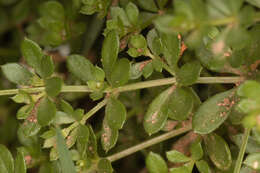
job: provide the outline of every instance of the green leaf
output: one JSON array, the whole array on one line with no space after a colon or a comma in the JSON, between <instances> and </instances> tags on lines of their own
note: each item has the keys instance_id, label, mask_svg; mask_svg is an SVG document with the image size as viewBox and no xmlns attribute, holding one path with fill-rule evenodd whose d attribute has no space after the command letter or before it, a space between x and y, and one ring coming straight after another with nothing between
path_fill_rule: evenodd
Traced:
<instances>
[{"instance_id":1,"label":"green leaf","mask_svg":"<svg viewBox=\"0 0 260 173\"><path fill-rule=\"evenodd\" d=\"M233 15L231 14L236 14L239 10L243 2L243 0L232 0L228 1L222 0L215 1L213 0L209 0L208 3L211 8L215 9L219 13L223 15L223 17Z\"/></svg>"},{"instance_id":2,"label":"green leaf","mask_svg":"<svg viewBox=\"0 0 260 173\"><path fill-rule=\"evenodd\" d=\"M213 133L204 137L204 140L207 152L211 160L216 166L218 169L223 170L228 170L230 167L232 163L231 153L228 145L223 138Z\"/></svg>"},{"instance_id":3,"label":"green leaf","mask_svg":"<svg viewBox=\"0 0 260 173\"><path fill-rule=\"evenodd\" d=\"M66 140L66 144L69 150L75 143L76 143L78 135L78 131L79 127L76 128L75 127L67 137Z\"/></svg>"},{"instance_id":4,"label":"green leaf","mask_svg":"<svg viewBox=\"0 0 260 173\"><path fill-rule=\"evenodd\" d=\"M61 166L62 170L63 173L76 173L75 167L70 154L60 130L58 129L56 130L57 138L57 149Z\"/></svg>"},{"instance_id":5,"label":"green leaf","mask_svg":"<svg viewBox=\"0 0 260 173\"><path fill-rule=\"evenodd\" d=\"M250 167L256 170L260 170L260 153L253 153L247 156L245 162L244 160L244 164L245 164Z\"/></svg>"},{"instance_id":6,"label":"green leaf","mask_svg":"<svg viewBox=\"0 0 260 173\"><path fill-rule=\"evenodd\" d=\"M27 119L21 127L21 129L22 129L25 136L28 137L36 135L39 131L40 131L41 127L39 124L39 123L33 121L29 121Z\"/></svg>"},{"instance_id":7,"label":"green leaf","mask_svg":"<svg viewBox=\"0 0 260 173\"><path fill-rule=\"evenodd\" d=\"M258 0L246 0L247 2L259 8L260 8L260 1Z\"/></svg>"},{"instance_id":8,"label":"green leaf","mask_svg":"<svg viewBox=\"0 0 260 173\"><path fill-rule=\"evenodd\" d=\"M176 70L177 68L177 63L180 57L181 43L180 39L179 39L177 34L173 33L174 34L170 34L160 33L160 36L163 48L163 53L167 62L173 70Z\"/></svg>"},{"instance_id":9,"label":"green leaf","mask_svg":"<svg viewBox=\"0 0 260 173\"><path fill-rule=\"evenodd\" d=\"M16 63L10 63L6 64L1 66L1 67L6 78L10 81L17 84L22 85L30 85L33 76L31 72L24 67Z\"/></svg>"},{"instance_id":10,"label":"green leaf","mask_svg":"<svg viewBox=\"0 0 260 173\"><path fill-rule=\"evenodd\" d=\"M34 104L29 104L31 105L25 105L18 110L16 115L17 119L26 119L30 114L34 107Z\"/></svg>"},{"instance_id":11,"label":"green leaf","mask_svg":"<svg viewBox=\"0 0 260 173\"><path fill-rule=\"evenodd\" d=\"M203 150L200 142L199 140L194 142L191 144L190 150L192 159L197 160L201 159L203 155Z\"/></svg>"},{"instance_id":12,"label":"green leaf","mask_svg":"<svg viewBox=\"0 0 260 173\"><path fill-rule=\"evenodd\" d=\"M152 75L153 71L153 64L154 63L151 62L147 63L143 69L143 75L146 79L147 78Z\"/></svg>"},{"instance_id":13,"label":"green leaf","mask_svg":"<svg viewBox=\"0 0 260 173\"><path fill-rule=\"evenodd\" d=\"M42 126L45 126L49 124L54 118L56 114L56 107L54 103L47 97L43 98L40 102L37 112L37 119L38 123Z\"/></svg>"},{"instance_id":14,"label":"green leaf","mask_svg":"<svg viewBox=\"0 0 260 173\"><path fill-rule=\"evenodd\" d=\"M49 77L53 74L54 70L54 64L52 60L52 57L50 56L43 56L40 62L39 68L38 66L36 69L37 73L43 78L45 78Z\"/></svg>"},{"instance_id":15,"label":"green leaf","mask_svg":"<svg viewBox=\"0 0 260 173\"><path fill-rule=\"evenodd\" d=\"M140 63L131 63L130 70L130 79L137 79L142 76L142 71L143 73L141 66L142 68L143 62L138 62Z\"/></svg>"},{"instance_id":16,"label":"green leaf","mask_svg":"<svg viewBox=\"0 0 260 173\"><path fill-rule=\"evenodd\" d=\"M155 153L151 152L150 152L146 158L146 164L147 168L150 173L168 173L168 170L166 162L165 162L161 156Z\"/></svg>"},{"instance_id":17,"label":"green leaf","mask_svg":"<svg viewBox=\"0 0 260 173\"><path fill-rule=\"evenodd\" d=\"M85 82L89 81L90 80L95 80L95 75L94 77L95 69L93 65L89 60L84 57L80 55L70 55L68 58L67 63L69 71L77 77Z\"/></svg>"},{"instance_id":18,"label":"green leaf","mask_svg":"<svg viewBox=\"0 0 260 173\"><path fill-rule=\"evenodd\" d=\"M22 43L21 48L21 50L22 54L26 61L29 65L36 69L38 68L41 62L41 60L43 56L42 50L41 49L36 43L31 40L27 38L25 38Z\"/></svg>"},{"instance_id":19,"label":"green leaf","mask_svg":"<svg viewBox=\"0 0 260 173\"><path fill-rule=\"evenodd\" d=\"M60 105L62 110L66 113L70 115L72 115L74 111L73 107L67 102L65 100L61 100L61 104Z\"/></svg>"},{"instance_id":20,"label":"green leaf","mask_svg":"<svg viewBox=\"0 0 260 173\"><path fill-rule=\"evenodd\" d=\"M200 173L211 173L210 167L209 166L207 162L203 160L199 160L201 161L196 161L196 166L198 169Z\"/></svg>"},{"instance_id":21,"label":"green leaf","mask_svg":"<svg viewBox=\"0 0 260 173\"><path fill-rule=\"evenodd\" d=\"M168 117L168 104L167 102L169 97L173 91L174 89L174 87L170 87L157 96L150 104L144 118L143 124L146 132L150 135L155 133L162 129Z\"/></svg>"},{"instance_id":22,"label":"green leaf","mask_svg":"<svg viewBox=\"0 0 260 173\"><path fill-rule=\"evenodd\" d=\"M233 105L233 96L235 91L233 90L228 90L228 91L217 94L204 102L202 104L198 109L193 118L192 125L195 132L201 134L207 134L213 131L219 127L227 118Z\"/></svg>"},{"instance_id":23,"label":"green leaf","mask_svg":"<svg viewBox=\"0 0 260 173\"><path fill-rule=\"evenodd\" d=\"M120 59L116 62L116 63L112 71L111 76L111 83L113 87L118 87L123 85L127 83L129 79L130 73L130 64L128 59L124 58Z\"/></svg>"},{"instance_id":24,"label":"green leaf","mask_svg":"<svg viewBox=\"0 0 260 173\"><path fill-rule=\"evenodd\" d=\"M237 105L238 112L239 111L243 113L249 113L253 111L251 110L255 110L258 109L259 105L258 102L254 101L256 100L248 99L242 99Z\"/></svg>"},{"instance_id":25,"label":"green leaf","mask_svg":"<svg viewBox=\"0 0 260 173\"><path fill-rule=\"evenodd\" d=\"M192 96L189 91L184 88L176 88L173 93L169 96L168 107L168 117L172 119L181 121L186 120L191 113L193 108L193 100Z\"/></svg>"},{"instance_id":26,"label":"green leaf","mask_svg":"<svg viewBox=\"0 0 260 173\"><path fill-rule=\"evenodd\" d=\"M26 165L25 161L24 154L21 150L18 149L18 150L15 161L15 173L26 173Z\"/></svg>"},{"instance_id":27,"label":"green leaf","mask_svg":"<svg viewBox=\"0 0 260 173\"><path fill-rule=\"evenodd\" d=\"M154 1L155 0L147 0L145 1L141 0L137 0L139 6L144 9L152 12L157 12L157 10L158 10L156 5Z\"/></svg>"},{"instance_id":28,"label":"green leaf","mask_svg":"<svg viewBox=\"0 0 260 173\"><path fill-rule=\"evenodd\" d=\"M87 146L90 134L89 129L87 126L83 125L79 125L79 127L77 133L78 133L77 140L77 148L81 155L82 155L83 157L86 152L88 146Z\"/></svg>"},{"instance_id":29,"label":"green leaf","mask_svg":"<svg viewBox=\"0 0 260 173\"><path fill-rule=\"evenodd\" d=\"M89 124L88 126L90 134L89 132L89 138L87 146L88 146L87 151L87 153L88 157L92 158L96 158L97 156L97 143L95 134L93 130Z\"/></svg>"},{"instance_id":30,"label":"green leaf","mask_svg":"<svg viewBox=\"0 0 260 173\"><path fill-rule=\"evenodd\" d=\"M103 43L101 55L102 55L102 61L103 67L107 77L108 77L108 79L111 74L111 72L116 62L119 50L119 37L116 31L114 29L107 34Z\"/></svg>"},{"instance_id":31,"label":"green leaf","mask_svg":"<svg viewBox=\"0 0 260 173\"><path fill-rule=\"evenodd\" d=\"M195 83L199 77L202 69L202 67L198 61L191 61L193 62L189 62L183 65L177 73L177 80L178 84L185 86L191 85Z\"/></svg>"},{"instance_id":32,"label":"green leaf","mask_svg":"<svg viewBox=\"0 0 260 173\"><path fill-rule=\"evenodd\" d=\"M157 71L161 73L163 68L163 61L162 63L161 59L156 59L158 58L152 60L152 62L153 68Z\"/></svg>"},{"instance_id":33,"label":"green leaf","mask_svg":"<svg viewBox=\"0 0 260 173\"><path fill-rule=\"evenodd\" d=\"M103 121L103 125L101 139L102 148L107 152L109 150L114 147L117 141L118 137L118 130L110 127L109 126L105 118Z\"/></svg>"},{"instance_id":34,"label":"green leaf","mask_svg":"<svg viewBox=\"0 0 260 173\"><path fill-rule=\"evenodd\" d=\"M107 106L106 104L105 114L105 118L107 121L108 126L113 129L117 130L122 128L124 123L126 119L126 111L125 107L118 99L111 97L108 101Z\"/></svg>"},{"instance_id":35,"label":"green leaf","mask_svg":"<svg viewBox=\"0 0 260 173\"><path fill-rule=\"evenodd\" d=\"M98 163L98 173L112 173L113 171L113 169L111 163L108 159L102 158L101 158Z\"/></svg>"},{"instance_id":36,"label":"green leaf","mask_svg":"<svg viewBox=\"0 0 260 173\"><path fill-rule=\"evenodd\" d=\"M260 143L258 143L258 141L253 138L254 137L249 136L246 148L246 152L249 153L255 153L260 152ZM243 134L237 134L239 135L232 136L232 139L239 148L241 148L243 139Z\"/></svg>"},{"instance_id":37,"label":"green leaf","mask_svg":"<svg viewBox=\"0 0 260 173\"><path fill-rule=\"evenodd\" d=\"M69 124L73 122L75 122L75 120L71 115L71 114L69 115L66 113L59 111L57 111L54 119L54 124L60 125L65 124Z\"/></svg>"},{"instance_id":38,"label":"green leaf","mask_svg":"<svg viewBox=\"0 0 260 173\"><path fill-rule=\"evenodd\" d=\"M116 19L119 18L122 22L124 26L130 26L130 23L127 16L125 12L122 8L118 7L111 7L111 8L110 10L112 19Z\"/></svg>"},{"instance_id":39,"label":"green leaf","mask_svg":"<svg viewBox=\"0 0 260 173\"><path fill-rule=\"evenodd\" d=\"M174 150L166 152L167 159L171 162L176 163L181 163L190 161L191 159L182 153L178 151Z\"/></svg>"},{"instance_id":40,"label":"green leaf","mask_svg":"<svg viewBox=\"0 0 260 173\"><path fill-rule=\"evenodd\" d=\"M44 132L40 137L44 139L46 139L54 137L56 134L56 133L55 129L51 128L50 130Z\"/></svg>"},{"instance_id":41,"label":"green leaf","mask_svg":"<svg viewBox=\"0 0 260 173\"><path fill-rule=\"evenodd\" d=\"M30 104L30 103L32 100L31 95L26 92L22 90L20 90L17 92L19 93L14 96L10 98L17 103L21 103Z\"/></svg>"},{"instance_id":42,"label":"green leaf","mask_svg":"<svg viewBox=\"0 0 260 173\"><path fill-rule=\"evenodd\" d=\"M64 9L61 3L60 3L56 1L47 1L49 2L45 2L40 9L40 15L44 17L46 17L50 20L56 20L63 21L65 18L65 14Z\"/></svg>"},{"instance_id":43,"label":"green leaf","mask_svg":"<svg viewBox=\"0 0 260 173\"><path fill-rule=\"evenodd\" d=\"M95 73L94 74L97 81L103 82L105 78L105 73L102 68L101 68L97 66L95 66Z\"/></svg>"},{"instance_id":44,"label":"green leaf","mask_svg":"<svg viewBox=\"0 0 260 173\"><path fill-rule=\"evenodd\" d=\"M125 11L126 9L126 13L128 18L131 23L131 24L136 25L138 22L139 11L137 7L134 3L130 2L127 4Z\"/></svg>"},{"instance_id":45,"label":"green leaf","mask_svg":"<svg viewBox=\"0 0 260 173\"><path fill-rule=\"evenodd\" d=\"M48 95L52 97L53 97L57 96L60 92L62 88L63 80L58 77L51 77L53 78L49 78L45 80L45 86L46 84L45 90Z\"/></svg>"},{"instance_id":46,"label":"green leaf","mask_svg":"<svg viewBox=\"0 0 260 173\"><path fill-rule=\"evenodd\" d=\"M260 98L258 97L260 94L260 84L258 82L250 80L249 80L245 82L241 85L239 87L237 91L237 94L240 96L258 100Z\"/></svg>"},{"instance_id":47,"label":"green leaf","mask_svg":"<svg viewBox=\"0 0 260 173\"><path fill-rule=\"evenodd\" d=\"M188 163L183 166L178 167L176 168L172 168L170 169L170 173L191 173L193 168L193 163L191 162L189 163Z\"/></svg>"},{"instance_id":48,"label":"green leaf","mask_svg":"<svg viewBox=\"0 0 260 173\"><path fill-rule=\"evenodd\" d=\"M147 42L148 46L152 53L158 56L162 53L162 44L158 34L156 30L154 29L153 29L149 31L147 35Z\"/></svg>"},{"instance_id":49,"label":"green leaf","mask_svg":"<svg viewBox=\"0 0 260 173\"><path fill-rule=\"evenodd\" d=\"M0 152L1 150L0 155L0 172L7 173L13 173L14 171L14 161L12 156L10 152L7 148L7 147L1 144L0 145Z\"/></svg>"},{"instance_id":50,"label":"green leaf","mask_svg":"<svg viewBox=\"0 0 260 173\"><path fill-rule=\"evenodd\" d=\"M146 40L145 39L143 35L139 34L137 35L132 35L130 39L130 44L135 48L141 48L139 49L143 48L146 48L147 46Z\"/></svg>"}]
</instances>

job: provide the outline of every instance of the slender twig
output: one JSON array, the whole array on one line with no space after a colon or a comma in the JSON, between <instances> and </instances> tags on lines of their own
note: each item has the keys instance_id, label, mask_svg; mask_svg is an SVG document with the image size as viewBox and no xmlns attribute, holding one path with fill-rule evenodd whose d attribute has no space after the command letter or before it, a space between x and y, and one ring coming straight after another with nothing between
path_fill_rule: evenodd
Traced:
<instances>
[{"instance_id":1,"label":"slender twig","mask_svg":"<svg viewBox=\"0 0 260 173\"><path fill-rule=\"evenodd\" d=\"M153 145L169 139L181 134L182 134L191 130L192 129L191 124L188 125L182 128L168 132L164 134L146 141L144 142L129 148L120 152L107 157L107 159L111 161L111 162L115 161L132 154L136 152L144 149Z\"/></svg>"},{"instance_id":2,"label":"slender twig","mask_svg":"<svg viewBox=\"0 0 260 173\"><path fill-rule=\"evenodd\" d=\"M244 134L242 144L239 152L238 159L236 161L234 172L235 173L240 173L240 168L241 170L242 163L244 156L248 140L250 133L251 128L250 130L250 128L246 128Z\"/></svg>"},{"instance_id":3,"label":"slender twig","mask_svg":"<svg viewBox=\"0 0 260 173\"><path fill-rule=\"evenodd\" d=\"M111 89L106 89L104 92L106 93L114 91L119 92L131 91L134 90L147 88L159 86L168 85L176 83L176 79L174 78L166 78L164 79L160 79L147 81L134 83L135 84L130 84L116 88ZM219 83L235 83L243 81L244 79L240 77L200 77L197 81L196 83L204 84ZM65 93L72 92L94 92L85 85L78 85L76 86L63 86L61 92ZM29 93L37 93L45 91L45 87L35 87L33 88L22 88L19 90L22 90ZM0 90L0 96L7 95L14 95L18 93L19 89L9 89L7 90Z\"/></svg>"},{"instance_id":4,"label":"slender twig","mask_svg":"<svg viewBox=\"0 0 260 173\"><path fill-rule=\"evenodd\" d=\"M87 120L88 119L93 115L104 106L105 106L107 102L107 98L104 99L104 100L100 102L88 112L86 112L88 113L84 115L81 121L81 124L85 124L85 123Z\"/></svg>"}]
</instances>

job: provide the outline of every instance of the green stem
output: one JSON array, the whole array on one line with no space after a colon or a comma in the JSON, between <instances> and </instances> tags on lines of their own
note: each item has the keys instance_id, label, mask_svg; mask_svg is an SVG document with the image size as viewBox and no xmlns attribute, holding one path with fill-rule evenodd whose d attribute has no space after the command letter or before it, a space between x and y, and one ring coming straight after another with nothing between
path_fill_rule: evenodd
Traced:
<instances>
[{"instance_id":1,"label":"green stem","mask_svg":"<svg viewBox=\"0 0 260 173\"><path fill-rule=\"evenodd\" d=\"M135 84L130 84L116 88L111 89L111 88L104 91L106 93L114 91L117 92L123 92L153 87L159 86L168 85L176 83L176 79L174 78L167 78L163 79L160 79L147 81L134 83ZM204 84L219 83L235 83L243 81L244 79L240 77L200 77L197 81L196 83ZM65 93L72 92L94 92L85 85L80 85L78 86L63 86L61 92ZM45 91L45 87L36 87L34 88L24 88L20 89L28 93L37 93ZM9 89L7 90L0 90L0 96L7 95L14 95L18 93L19 89Z\"/></svg>"},{"instance_id":2,"label":"green stem","mask_svg":"<svg viewBox=\"0 0 260 173\"><path fill-rule=\"evenodd\" d=\"M81 121L81 124L85 124L87 120L99 110L104 106L105 106L107 102L107 98L106 98L101 102L100 102L88 112L84 115Z\"/></svg>"},{"instance_id":3,"label":"green stem","mask_svg":"<svg viewBox=\"0 0 260 173\"><path fill-rule=\"evenodd\" d=\"M111 161L111 162L115 161L132 154L136 152L144 149L153 145L169 139L179 135L187 132L191 130L192 129L191 124L188 125L182 128L175 130L169 132L154 138L146 141L144 142L129 148L120 152L107 157L107 159Z\"/></svg>"},{"instance_id":4,"label":"green stem","mask_svg":"<svg viewBox=\"0 0 260 173\"><path fill-rule=\"evenodd\" d=\"M240 173L240 168L241 170L242 163L244 156L248 140L250 133L251 128L250 130L250 128L246 128L244 134L242 144L239 152L238 159L237 159L234 171L234 173Z\"/></svg>"}]
</instances>

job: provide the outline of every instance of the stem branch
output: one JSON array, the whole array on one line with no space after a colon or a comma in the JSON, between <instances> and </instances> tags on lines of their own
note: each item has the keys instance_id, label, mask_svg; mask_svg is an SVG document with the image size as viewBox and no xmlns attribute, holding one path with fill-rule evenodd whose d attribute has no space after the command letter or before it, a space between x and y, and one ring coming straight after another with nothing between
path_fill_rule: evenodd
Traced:
<instances>
[{"instance_id":1,"label":"stem branch","mask_svg":"<svg viewBox=\"0 0 260 173\"><path fill-rule=\"evenodd\" d=\"M105 90L106 93L113 91L122 92L130 91L134 90L147 88L159 86L168 85L176 83L176 78L163 78L165 79L160 79L147 81L134 83L135 84L130 84L116 88L110 89ZM197 81L196 83L204 84L219 83L235 83L243 81L243 78L239 77L200 77ZM94 92L85 85L79 85L77 86L63 86L61 92L65 93L72 92ZM45 90L45 87L37 87L33 88L24 88L20 89L28 93L37 93L41 92ZM18 93L19 89L9 89L7 90L0 90L0 96L7 95L14 95Z\"/></svg>"},{"instance_id":2,"label":"stem branch","mask_svg":"<svg viewBox=\"0 0 260 173\"><path fill-rule=\"evenodd\" d=\"M250 133L250 128L246 128L244 134L242 144L239 152L238 159L236 161L234 172L235 173L240 173L240 168L241 170L242 163L244 156L244 155L246 148L248 140Z\"/></svg>"},{"instance_id":3,"label":"stem branch","mask_svg":"<svg viewBox=\"0 0 260 173\"><path fill-rule=\"evenodd\" d=\"M107 98L104 98L106 99L102 99L104 100L100 102L94 107L84 115L81 121L81 124L85 124L87 120L99 110L104 106L105 106L107 102Z\"/></svg>"},{"instance_id":4,"label":"stem branch","mask_svg":"<svg viewBox=\"0 0 260 173\"><path fill-rule=\"evenodd\" d=\"M164 134L139 144L129 148L120 152L107 157L107 159L111 161L111 162L115 161L132 154L136 152L144 149L153 145L169 139L178 135L182 134L191 130L192 129L191 124L188 125L182 128L168 132Z\"/></svg>"}]
</instances>

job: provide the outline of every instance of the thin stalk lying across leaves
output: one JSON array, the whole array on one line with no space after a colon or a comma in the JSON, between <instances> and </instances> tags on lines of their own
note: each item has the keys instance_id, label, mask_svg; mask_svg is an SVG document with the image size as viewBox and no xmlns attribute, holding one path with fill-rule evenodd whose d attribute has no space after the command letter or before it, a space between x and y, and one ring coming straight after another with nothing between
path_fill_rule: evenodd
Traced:
<instances>
[{"instance_id":1,"label":"thin stalk lying across leaves","mask_svg":"<svg viewBox=\"0 0 260 173\"><path fill-rule=\"evenodd\" d=\"M246 128L244 134L241 147L239 152L238 159L236 161L235 170L234 168L234 173L239 173L242 165L242 163L244 156L247 144L251 129L250 128Z\"/></svg>"},{"instance_id":2,"label":"thin stalk lying across leaves","mask_svg":"<svg viewBox=\"0 0 260 173\"><path fill-rule=\"evenodd\" d=\"M114 91L119 92L123 92L147 88L159 86L168 85L176 83L176 78L167 78L163 79L160 79L147 81L134 83L135 84L130 84L116 88L111 89L111 87L103 91L107 93ZM200 77L197 81L196 83L202 84L219 83L237 83L243 81L243 78L239 77ZM63 86L61 92L65 93L72 92L94 92L85 85L78 85L76 86ZM37 87L33 88L24 88L20 89L29 93L37 93L41 92L45 90L45 87ZM18 93L19 89L9 89L7 90L0 90L0 96L7 95L14 95Z\"/></svg>"},{"instance_id":3,"label":"thin stalk lying across leaves","mask_svg":"<svg viewBox=\"0 0 260 173\"><path fill-rule=\"evenodd\" d=\"M192 128L191 124L189 124L184 127L176 130L174 130L156 137L139 144L122 151L113 155L107 157L107 159L111 161L111 162L116 161L122 158L132 154L136 152L151 146L153 145L169 139L179 135L187 132L191 130Z\"/></svg>"}]
</instances>

